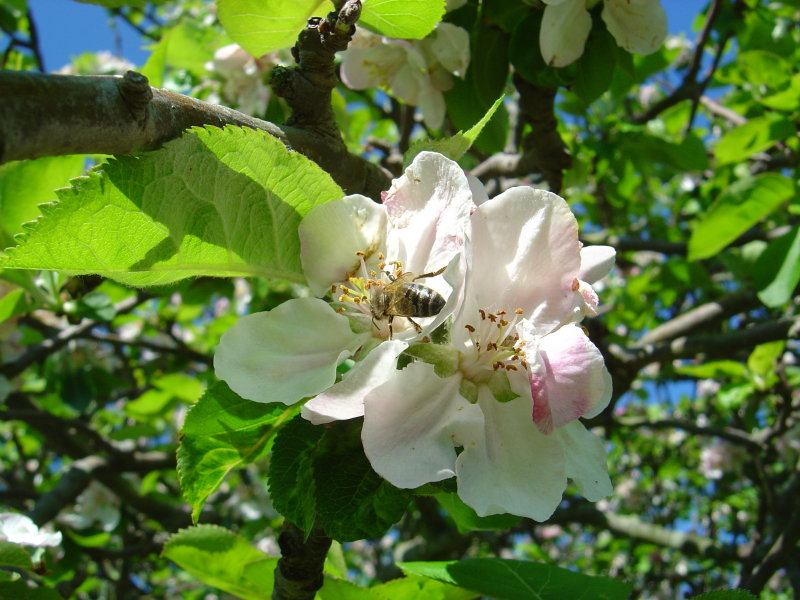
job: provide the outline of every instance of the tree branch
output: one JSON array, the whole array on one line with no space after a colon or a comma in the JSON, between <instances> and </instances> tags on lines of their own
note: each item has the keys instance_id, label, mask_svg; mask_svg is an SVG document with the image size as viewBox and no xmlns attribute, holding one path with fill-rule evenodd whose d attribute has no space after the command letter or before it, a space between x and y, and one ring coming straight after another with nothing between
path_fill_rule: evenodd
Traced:
<instances>
[{"instance_id":1,"label":"tree branch","mask_svg":"<svg viewBox=\"0 0 800 600\"><path fill-rule=\"evenodd\" d=\"M735 559L741 554L739 547L723 545L712 539L671 529L645 522L633 515L618 515L614 513L601 511L588 502L580 502L573 506L557 510L547 522L555 524L584 523L606 529L623 537L636 539L675 549L691 556L728 560Z\"/></svg>"},{"instance_id":2,"label":"tree branch","mask_svg":"<svg viewBox=\"0 0 800 600\"><path fill-rule=\"evenodd\" d=\"M0 71L0 162L66 154L124 154L157 148L165 142L178 137L189 127L209 125L220 127L231 125L262 130L282 141L286 146L305 155L326 170L347 193L360 193L377 200L382 190L388 189L391 179L380 167L349 153L341 140L296 127L276 125L222 106L209 104L189 97L149 86L142 75L130 71L124 76L71 76L9 71Z\"/></svg>"},{"instance_id":3,"label":"tree branch","mask_svg":"<svg viewBox=\"0 0 800 600\"><path fill-rule=\"evenodd\" d=\"M797 337L799 323L796 319L786 318L781 320L758 324L746 329L723 333L679 337L667 343L651 344L628 349L615 345L609 346L609 352L625 369L636 369L655 362L664 363L675 359L695 357L699 355L718 356L731 356L739 350L748 349L763 343Z\"/></svg>"},{"instance_id":4,"label":"tree branch","mask_svg":"<svg viewBox=\"0 0 800 600\"><path fill-rule=\"evenodd\" d=\"M304 532L291 522L286 520L278 540L282 555L275 570L275 582L272 596L272 600L312 600L323 583L323 565L329 548L332 542L331 538L327 537L319 526L315 525L310 535L306 538Z\"/></svg>"},{"instance_id":5,"label":"tree branch","mask_svg":"<svg viewBox=\"0 0 800 600\"><path fill-rule=\"evenodd\" d=\"M760 303L755 293L750 290L743 290L724 297L717 301L707 303L687 311L649 331L632 346L636 348L642 348L650 344L655 344L695 332L700 328L707 326L725 317L758 307Z\"/></svg>"}]
</instances>

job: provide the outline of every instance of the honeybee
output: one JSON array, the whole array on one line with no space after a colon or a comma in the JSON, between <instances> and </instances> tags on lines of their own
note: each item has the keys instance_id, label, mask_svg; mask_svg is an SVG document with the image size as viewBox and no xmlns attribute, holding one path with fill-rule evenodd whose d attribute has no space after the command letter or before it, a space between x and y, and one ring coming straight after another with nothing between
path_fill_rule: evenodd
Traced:
<instances>
[{"instance_id":1,"label":"honeybee","mask_svg":"<svg viewBox=\"0 0 800 600\"><path fill-rule=\"evenodd\" d=\"M376 286L371 290L370 305L373 321L388 318L390 340L393 334L392 325L393 317L406 317L419 334L423 329L410 317L428 317L437 315L445 305L445 299L437 292L429 287L413 282L419 279L436 276L446 270L446 266L437 271L418 275L400 270L397 276L386 273L391 281L384 286Z\"/></svg>"}]
</instances>

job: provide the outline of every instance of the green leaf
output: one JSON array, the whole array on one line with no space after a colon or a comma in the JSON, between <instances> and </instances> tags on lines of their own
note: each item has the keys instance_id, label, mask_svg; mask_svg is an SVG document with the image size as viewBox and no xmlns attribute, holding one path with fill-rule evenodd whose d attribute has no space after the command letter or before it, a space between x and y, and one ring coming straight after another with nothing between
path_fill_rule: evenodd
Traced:
<instances>
[{"instance_id":1,"label":"green leaf","mask_svg":"<svg viewBox=\"0 0 800 600\"><path fill-rule=\"evenodd\" d=\"M362 449L360 435L360 423L347 424L327 429L319 452L314 458L314 472L317 510L324 530L330 536L339 541L351 541L380 536L403 516L411 496L411 491L396 488L383 479L373 471Z\"/></svg>"},{"instance_id":2,"label":"green leaf","mask_svg":"<svg viewBox=\"0 0 800 600\"><path fill-rule=\"evenodd\" d=\"M577 70L576 79L572 91L588 105L597 99L608 89L611 84L616 64L616 42L601 20L596 19L587 40L584 52L577 62Z\"/></svg>"},{"instance_id":3,"label":"green leaf","mask_svg":"<svg viewBox=\"0 0 800 600\"><path fill-rule=\"evenodd\" d=\"M250 545L245 539L226 529L213 525L201 525L179 531L168 539L161 554L171 560L201 581L238 597L250 600L260 600L271 597L274 580L273 573L279 559L269 557Z\"/></svg>"},{"instance_id":4,"label":"green leaf","mask_svg":"<svg viewBox=\"0 0 800 600\"><path fill-rule=\"evenodd\" d=\"M142 286L165 284L195 276L249 276L272 277L302 282L297 225L311 207L344 196L341 190L323 170L303 156L287 150L277 139L263 132L244 128L224 128L194 129L156 151L113 159L103 169L72 181L72 188L57 191L61 202L42 206L44 217L28 227L18 246L0 259L0 268L51 269L70 274L99 274L126 284Z\"/></svg>"},{"instance_id":5,"label":"green leaf","mask_svg":"<svg viewBox=\"0 0 800 600\"><path fill-rule=\"evenodd\" d=\"M758 152L765 150L778 141L795 136L796 132L795 126L792 120L776 114L771 114L754 118L724 134L717 144L714 151L719 166L743 161Z\"/></svg>"},{"instance_id":6,"label":"green leaf","mask_svg":"<svg viewBox=\"0 0 800 600\"><path fill-rule=\"evenodd\" d=\"M56 196L55 189L67 185L70 179L82 175L86 158L82 155L70 155L68 156L44 157L32 160L11 162L0 167L0 241L7 246L12 244L12 236L23 230L22 224L37 218L42 213L37 205L55 200Z\"/></svg>"},{"instance_id":7,"label":"green leaf","mask_svg":"<svg viewBox=\"0 0 800 600\"><path fill-rule=\"evenodd\" d=\"M630 594L634 586L606 577L592 577L560 568L538 563L490 558L477 558L458 561L397 563L404 572L427 577L462 587L499 600L562 600L566 598L573 600L625 600Z\"/></svg>"},{"instance_id":8,"label":"green leaf","mask_svg":"<svg viewBox=\"0 0 800 600\"><path fill-rule=\"evenodd\" d=\"M445 0L367 0L363 5L360 23L368 26L383 35L394 38L415 39L421 39L431 33L443 16L445 7Z\"/></svg>"},{"instance_id":9,"label":"green leaf","mask_svg":"<svg viewBox=\"0 0 800 600\"><path fill-rule=\"evenodd\" d=\"M699 221L693 231L688 246L688 260L695 260L712 256L722 250L744 232L794 196L794 183L786 177L775 173L764 173L754 177L750 177L737 181L721 194Z\"/></svg>"},{"instance_id":10,"label":"green leaf","mask_svg":"<svg viewBox=\"0 0 800 600\"><path fill-rule=\"evenodd\" d=\"M437 152L455 161L459 160L469 149L479 136L486 125L491 119L504 100L504 96L500 96L493 104L483 117L465 133L461 131L451 137L435 140L426 139L414 141L404 155L404 167L409 165L417 154L425 150Z\"/></svg>"},{"instance_id":11,"label":"green leaf","mask_svg":"<svg viewBox=\"0 0 800 600\"><path fill-rule=\"evenodd\" d=\"M192 518L196 522L207 497L215 491L229 471L249 464L264 454L268 449L268 442L281 426L297 410L280 403L262 404L242 399L232 391L222 381L211 387L190 410L186 417L177 454L177 469L183 495L192 508Z\"/></svg>"},{"instance_id":12,"label":"green leaf","mask_svg":"<svg viewBox=\"0 0 800 600\"><path fill-rule=\"evenodd\" d=\"M326 429L312 424L298 415L279 431L273 444L268 481L270 495L275 509L308 535L314 523L316 512L315 486L312 461L318 444Z\"/></svg>"},{"instance_id":13,"label":"green leaf","mask_svg":"<svg viewBox=\"0 0 800 600\"><path fill-rule=\"evenodd\" d=\"M205 64L213 58L213 50L215 46L221 46L220 34L216 29L209 27L204 27L192 21L182 21L181 23L164 31L158 41L150 47L151 53L140 72L148 78L150 85L158 87L163 86L163 78L166 65L174 69L184 69L196 77L203 78L207 75Z\"/></svg>"},{"instance_id":14,"label":"green leaf","mask_svg":"<svg viewBox=\"0 0 800 600\"><path fill-rule=\"evenodd\" d=\"M30 588L26 582L22 581L11 581L7 582L0 582L0 600L63 600L63 597L55 589L43 587Z\"/></svg>"},{"instance_id":15,"label":"green leaf","mask_svg":"<svg viewBox=\"0 0 800 600\"><path fill-rule=\"evenodd\" d=\"M509 529L516 525L522 518L516 516L505 514L480 517L472 508L468 506L454 493L438 493L433 495L454 520L460 533L468 533L474 531L499 530Z\"/></svg>"},{"instance_id":16,"label":"green leaf","mask_svg":"<svg viewBox=\"0 0 800 600\"><path fill-rule=\"evenodd\" d=\"M472 46L472 58L469 68L473 71L472 78L475 94L483 105L488 105L503 95L508 77L509 65L509 57L508 53L509 39L508 34L496 28L483 26L474 35Z\"/></svg>"},{"instance_id":17,"label":"green leaf","mask_svg":"<svg viewBox=\"0 0 800 600\"><path fill-rule=\"evenodd\" d=\"M293 46L300 32L305 26L311 16L325 16L333 7L329 0L218 0L217 11L221 23L233 40L255 56L260 56L270 51Z\"/></svg>"},{"instance_id":18,"label":"green leaf","mask_svg":"<svg viewBox=\"0 0 800 600\"><path fill-rule=\"evenodd\" d=\"M478 597L477 593L448 584L427 578L411 575L397 579L369 588L382 599L391 600L471 600Z\"/></svg>"},{"instance_id":19,"label":"green leaf","mask_svg":"<svg viewBox=\"0 0 800 600\"><path fill-rule=\"evenodd\" d=\"M317 592L316 599L319 600L389 600L372 589L364 588L345 580L325 575L322 588Z\"/></svg>"},{"instance_id":20,"label":"green leaf","mask_svg":"<svg viewBox=\"0 0 800 600\"><path fill-rule=\"evenodd\" d=\"M27 300L23 289L18 288L10 291L0 299L0 324L11 318L20 314L24 313L33 308L34 305L30 304Z\"/></svg>"},{"instance_id":21,"label":"green leaf","mask_svg":"<svg viewBox=\"0 0 800 600\"><path fill-rule=\"evenodd\" d=\"M692 600L757 600L757 597L745 590L716 590L718 591L707 592L694 597Z\"/></svg>"},{"instance_id":22,"label":"green leaf","mask_svg":"<svg viewBox=\"0 0 800 600\"><path fill-rule=\"evenodd\" d=\"M33 566L30 554L21 545L4 540L0 540L0 566L7 567L30 570Z\"/></svg>"},{"instance_id":23,"label":"green leaf","mask_svg":"<svg viewBox=\"0 0 800 600\"><path fill-rule=\"evenodd\" d=\"M761 390L765 390L772 386L777 379L776 367L776 363L783 353L786 344L785 340L779 340L777 341L761 344L755 347L749 356L747 362L747 366L752 376L756 387Z\"/></svg>"},{"instance_id":24,"label":"green leaf","mask_svg":"<svg viewBox=\"0 0 800 600\"><path fill-rule=\"evenodd\" d=\"M753 275L759 298L765 305L772 308L781 306L790 300L800 280L800 228L795 227L788 233L770 242L756 261L753 270Z\"/></svg>"},{"instance_id":25,"label":"green leaf","mask_svg":"<svg viewBox=\"0 0 800 600\"><path fill-rule=\"evenodd\" d=\"M538 41L538 36L541 26L543 11L533 11L518 23L512 35L509 47L509 55L512 64L521 76L531 83L545 87L554 87L572 85L576 80L577 67L575 63L562 68L557 68L549 66L545 63L540 51Z\"/></svg>"},{"instance_id":26,"label":"green leaf","mask_svg":"<svg viewBox=\"0 0 800 600\"><path fill-rule=\"evenodd\" d=\"M502 99L498 99L493 106L483 105L475 94L472 81L472 72L468 69L465 79L454 78L454 87L444 93L448 113L454 125L460 129L470 128L465 136L475 135L471 142L479 150L491 154L503 151L508 133L508 114L502 103ZM463 140L458 141L458 133L454 142L456 149L464 146Z\"/></svg>"},{"instance_id":27,"label":"green leaf","mask_svg":"<svg viewBox=\"0 0 800 600\"><path fill-rule=\"evenodd\" d=\"M697 365L688 365L680 366L675 368L676 373L698 378L701 379L744 379L747 374L745 366L740 361L726 360L710 361Z\"/></svg>"}]
</instances>

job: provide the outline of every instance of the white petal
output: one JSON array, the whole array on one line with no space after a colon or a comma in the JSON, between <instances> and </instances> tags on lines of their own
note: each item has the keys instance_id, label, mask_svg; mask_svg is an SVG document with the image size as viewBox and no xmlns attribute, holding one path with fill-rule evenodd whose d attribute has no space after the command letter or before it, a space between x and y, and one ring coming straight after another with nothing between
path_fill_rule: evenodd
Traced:
<instances>
[{"instance_id":1,"label":"white petal","mask_svg":"<svg viewBox=\"0 0 800 600\"><path fill-rule=\"evenodd\" d=\"M545 8L539 37L540 51L546 64L557 67L563 67L575 61L582 55L592 24L591 17L585 6L585 0L567 0L557 4L550 2Z\"/></svg>"},{"instance_id":2,"label":"white petal","mask_svg":"<svg viewBox=\"0 0 800 600\"><path fill-rule=\"evenodd\" d=\"M455 75L463 77L469 64L470 58L469 33L463 28L447 22L440 22L437 26L431 44L431 50L443 67Z\"/></svg>"},{"instance_id":3,"label":"white petal","mask_svg":"<svg viewBox=\"0 0 800 600\"><path fill-rule=\"evenodd\" d=\"M257 313L243 317L222 336L214 357L215 374L227 383L239 396L258 402L280 402L290 405L305 397L319 393L334 383L337 365L358 348L369 334L359 335L352 332L347 318L337 313L324 301L313 297L288 300L271 311Z\"/></svg>"},{"instance_id":4,"label":"white petal","mask_svg":"<svg viewBox=\"0 0 800 600\"><path fill-rule=\"evenodd\" d=\"M567 476L574 481L580 492L587 500L596 501L612 494L613 488L608 473L606 462L606 455L602 440L586 429L581 423L576 421L556 431L562 441L565 451Z\"/></svg>"},{"instance_id":5,"label":"white petal","mask_svg":"<svg viewBox=\"0 0 800 600\"><path fill-rule=\"evenodd\" d=\"M577 275L578 279L582 280L590 284L598 281L607 275L614 266L616 251L612 246L596 245L582 247L580 253L581 262L580 269Z\"/></svg>"},{"instance_id":6,"label":"white petal","mask_svg":"<svg viewBox=\"0 0 800 600\"><path fill-rule=\"evenodd\" d=\"M397 44L381 43L364 47L351 47L344 54L340 72L342 81L351 89L367 89L373 87L387 86L394 77L398 69L402 67L405 61L405 49Z\"/></svg>"},{"instance_id":7,"label":"white petal","mask_svg":"<svg viewBox=\"0 0 800 600\"><path fill-rule=\"evenodd\" d=\"M511 314L518 308L539 327L549 331L556 327L574 308L574 281L580 266L580 247L577 222L565 201L558 196L547 191L524 187L515 187L480 205L472 216L472 275L469 294L474 297L479 308L493 312L502 309Z\"/></svg>"},{"instance_id":8,"label":"white petal","mask_svg":"<svg viewBox=\"0 0 800 600\"><path fill-rule=\"evenodd\" d=\"M315 425L327 423L337 420L344 420L364 416L364 401L374 388L382 384L395 375L397 358L409 345L404 342L394 340L384 342L371 351L363 360L355 364L351 370L346 373L342 380L306 403L301 409L301 415Z\"/></svg>"},{"instance_id":9,"label":"white petal","mask_svg":"<svg viewBox=\"0 0 800 600\"><path fill-rule=\"evenodd\" d=\"M533 418L539 430L546 434L581 417L594 417L607 406L611 396L611 379L604 363L603 356L578 325L565 325L553 333L539 339L538 358L531 359L532 367L529 374L533 399Z\"/></svg>"},{"instance_id":10,"label":"white petal","mask_svg":"<svg viewBox=\"0 0 800 600\"><path fill-rule=\"evenodd\" d=\"M301 245L301 260L306 279L313 294L323 296L333 284L346 281L349 274L360 275L360 263L355 251L365 252L368 256L383 250L386 225L386 212L384 207L363 196L352 195L313 208L301 222L298 229Z\"/></svg>"},{"instance_id":11,"label":"white petal","mask_svg":"<svg viewBox=\"0 0 800 600\"><path fill-rule=\"evenodd\" d=\"M654 52L660 48L667 34L667 21L666 12L658 0L605 0L602 17L611 33L619 45L632 53L646 55Z\"/></svg>"},{"instance_id":12,"label":"white petal","mask_svg":"<svg viewBox=\"0 0 800 600\"><path fill-rule=\"evenodd\" d=\"M532 423L530 413L530 398L522 397L507 403L498 403L486 386L481 386L479 404L484 414L485 429L482 437L465 446L457 461L458 495L481 516L508 513L543 521L550 517L560 502L566 485L564 453L559 438L542 435Z\"/></svg>"},{"instance_id":13,"label":"white petal","mask_svg":"<svg viewBox=\"0 0 800 600\"><path fill-rule=\"evenodd\" d=\"M461 252L470 226L470 214L474 207L470 187L464 172L456 163L440 154L432 152L421 152L416 156L403 175L394 181L384 200L389 222L389 230L386 243L388 260L402 260L405 269L417 273L434 271L448 264L457 253Z\"/></svg>"},{"instance_id":14,"label":"white petal","mask_svg":"<svg viewBox=\"0 0 800 600\"><path fill-rule=\"evenodd\" d=\"M434 373L432 365L416 362L409 365L386 383L374 390L365 400L365 414L362 438L365 452L374 470L394 485L401 488L414 488L424 484L449 478L455 474L456 446L463 445L465 440L473 439L483 417L479 408L463 399L458 392L461 377L440 378Z\"/></svg>"},{"instance_id":15,"label":"white petal","mask_svg":"<svg viewBox=\"0 0 800 600\"><path fill-rule=\"evenodd\" d=\"M0 540L5 540L14 543L33 547L56 546L60 544L62 540L62 534L59 532L49 532L39 529L31 519L25 515L14 513L0 513Z\"/></svg>"},{"instance_id":16,"label":"white petal","mask_svg":"<svg viewBox=\"0 0 800 600\"><path fill-rule=\"evenodd\" d=\"M419 99L418 104L422 113L425 124L432 129L439 129L442 125L445 115L445 105L443 93L429 84L420 89Z\"/></svg>"}]
</instances>

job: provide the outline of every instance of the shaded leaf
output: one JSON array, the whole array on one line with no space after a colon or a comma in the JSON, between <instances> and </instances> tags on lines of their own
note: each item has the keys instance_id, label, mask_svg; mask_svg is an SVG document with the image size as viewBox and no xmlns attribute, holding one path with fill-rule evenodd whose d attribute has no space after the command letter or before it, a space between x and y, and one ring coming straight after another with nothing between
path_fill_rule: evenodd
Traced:
<instances>
[{"instance_id":1,"label":"shaded leaf","mask_svg":"<svg viewBox=\"0 0 800 600\"><path fill-rule=\"evenodd\" d=\"M210 494L215 491L229 471L249 464L267 452L270 439L297 409L288 407L282 403L264 404L242 399L222 381L211 387L197 402L187 414L177 455L178 459L177 469L183 495L192 508L192 518L196 522L205 501Z\"/></svg>"},{"instance_id":2,"label":"shaded leaf","mask_svg":"<svg viewBox=\"0 0 800 600\"><path fill-rule=\"evenodd\" d=\"M795 227L788 233L770 242L754 264L753 274L759 298L768 307L778 307L789 301L800 280L800 228Z\"/></svg>"},{"instance_id":3,"label":"shaded leaf","mask_svg":"<svg viewBox=\"0 0 800 600\"><path fill-rule=\"evenodd\" d=\"M605 577L592 577L560 568L538 563L490 558L478 558L459 561L397 563L404 572L432 578L468 589L499 600L562 600L566 598L573 600L624 600L631 594L632 586L624 582Z\"/></svg>"}]
</instances>

